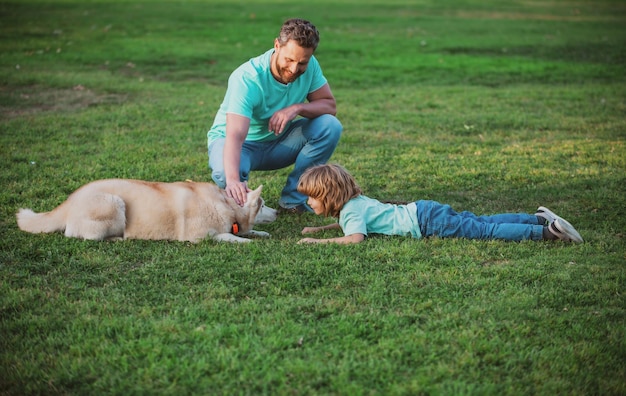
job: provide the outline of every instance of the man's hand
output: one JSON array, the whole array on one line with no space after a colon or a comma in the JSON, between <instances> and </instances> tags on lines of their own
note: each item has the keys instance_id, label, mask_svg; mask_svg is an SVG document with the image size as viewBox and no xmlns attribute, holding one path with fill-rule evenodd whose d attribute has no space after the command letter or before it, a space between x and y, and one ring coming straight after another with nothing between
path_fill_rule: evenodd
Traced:
<instances>
[{"instance_id":1,"label":"man's hand","mask_svg":"<svg viewBox=\"0 0 626 396\"><path fill-rule=\"evenodd\" d=\"M277 136L283 132L288 123L297 117L299 113L299 105L293 105L286 108L282 109L278 111L273 114L269 121L268 126L269 131L274 133Z\"/></svg>"},{"instance_id":2,"label":"man's hand","mask_svg":"<svg viewBox=\"0 0 626 396\"><path fill-rule=\"evenodd\" d=\"M242 206L245 204L247 197L247 193L251 191L248 187L246 181L242 182L235 182L227 183L225 190L227 196L233 198L238 205Z\"/></svg>"},{"instance_id":3,"label":"man's hand","mask_svg":"<svg viewBox=\"0 0 626 396\"><path fill-rule=\"evenodd\" d=\"M269 121L268 126L269 131L273 133L277 136L282 133L289 122L293 120L298 116L309 118L315 118L323 114L327 114L336 115L336 101L327 83L317 90L311 93L307 97L307 102L295 104L280 110L273 114Z\"/></svg>"}]
</instances>

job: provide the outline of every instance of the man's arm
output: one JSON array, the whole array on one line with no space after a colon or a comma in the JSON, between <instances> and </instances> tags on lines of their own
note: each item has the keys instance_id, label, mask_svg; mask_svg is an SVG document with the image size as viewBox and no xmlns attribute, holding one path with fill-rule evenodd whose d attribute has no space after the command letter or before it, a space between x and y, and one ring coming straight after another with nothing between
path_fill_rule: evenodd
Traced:
<instances>
[{"instance_id":1,"label":"man's arm","mask_svg":"<svg viewBox=\"0 0 626 396\"><path fill-rule=\"evenodd\" d=\"M281 134L287 124L299 115L306 118L314 118L324 114L336 115L336 101L328 84L328 82L320 88L307 96L307 102L303 103L298 103L277 111L269 120L269 130L276 135Z\"/></svg>"},{"instance_id":2,"label":"man's arm","mask_svg":"<svg viewBox=\"0 0 626 396\"><path fill-rule=\"evenodd\" d=\"M240 163L242 147L249 130L250 123L250 119L244 116L231 113L227 113L226 118L226 134L223 157L224 159L224 169L226 181L226 185L225 189L227 196L231 197L240 205L244 204L249 190L246 182L240 182Z\"/></svg>"},{"instance_id":3,"label":"man's arm","mask_svg":"<svg viewBox=\"0 0 626 396\"><path fill-rule=\"evenodd\" d=\"M307 118L314 118L323 114L327 114L336 115L336 101L328 83L325 83L322 87L307 96L308 103L301 103L301 110L299 111L299 115Z\"/></svg>"}]
</instances>

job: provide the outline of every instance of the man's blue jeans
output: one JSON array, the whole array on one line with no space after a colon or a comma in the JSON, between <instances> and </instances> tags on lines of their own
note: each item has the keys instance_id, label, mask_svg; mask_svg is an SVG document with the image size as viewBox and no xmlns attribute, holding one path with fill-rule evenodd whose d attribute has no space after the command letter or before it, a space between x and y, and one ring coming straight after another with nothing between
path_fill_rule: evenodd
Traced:
<instances>
[{"instance_id":1,"label":"man's blue jeans","mask_svg":"<svg viewBox=\"0 0 626 396\"><path fill-rule=\"evenodd\" d=\"M326 163L330 158L338 143L343 127L336 117L327 114L311 119L301 118L296 120L275 140L264 142L245 141L242 148L240 167L240 181L248 180L250 171L257 170L272 170L284 168L294 164L294 168L288 176L279 201L280 206L289 208L306 202L307 197L297 191L298 180L306 169L312 166ZM212 171L212 178L219 187L225 188L226 184L223 155L225 139L221 138L213 141L208 147L209 165Z\"/></svg>"},{"instance_id":2,"label":"man's blue jeans","mask_svg":"<svg viewBox=\"0 0 626 396\"><path fill-rule=\"evenodd\" d=\"M479 216L467 211L456 213L449 205L427 200L420 200L416 202L419 227L423 237L436 236L444 238L451 237L473 239L497 239L513 241L530 240L543 240L543 228L534 214L498 214L487 216Z\"/></svg>"}]
</instances>

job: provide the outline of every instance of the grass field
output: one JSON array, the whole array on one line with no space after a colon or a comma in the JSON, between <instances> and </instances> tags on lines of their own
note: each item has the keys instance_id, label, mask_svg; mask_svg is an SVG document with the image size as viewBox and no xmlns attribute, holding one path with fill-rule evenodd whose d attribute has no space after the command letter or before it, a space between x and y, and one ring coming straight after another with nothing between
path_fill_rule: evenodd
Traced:
<instances>
[{"instance_id":1,"label":"grass field","mask_svg":"<svg viewBox=\"0 0 626 396\"><path fill-rule=\"evenodd\" d=\"M352 0L301 2L280 1L8 0L0 5L0 395L75 394L467 395L626 395L626 3L616 0L481 1L477 0ZM516 211L531 212L543 204L572 221L587 242L580 244L394 238L375 236L356 246L297 246L302 227L332 222L312 215L280 217L275 223L259 227L273 236L244 246L205 241L197 244L154 241L94 242L20 232L14 217L20 207L49 211L79 186L96 179L118 177L165 181L209 181L205 136L225 92L227 76L236 66L270 48L282 21L294 15L312 20L322 33L317 55L336 97L344 133L332 160L350 169L367 195L384 200L433 199L482 214ZM264 185L266 202L275 207L288 170L252 173L250 186Z\"/></svg>"}]
</instances>

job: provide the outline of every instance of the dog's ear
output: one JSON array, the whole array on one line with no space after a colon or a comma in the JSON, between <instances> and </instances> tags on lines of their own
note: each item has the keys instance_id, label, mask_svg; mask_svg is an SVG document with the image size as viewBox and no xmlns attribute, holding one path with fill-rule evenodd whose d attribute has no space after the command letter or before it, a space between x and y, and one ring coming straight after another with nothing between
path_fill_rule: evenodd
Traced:
<instances>
[{"instance_id":1,"label":"dog's ear","mask_svg":"<svg viewBox=\"0 0 626 396\"><path fill-rule=\"evenodd\" d=\"M263 186L261 185L254 190L248 193L246 202L249 203L253 203L258 201L261 195L262 189Z\"/></svg>"}]
</instances>

